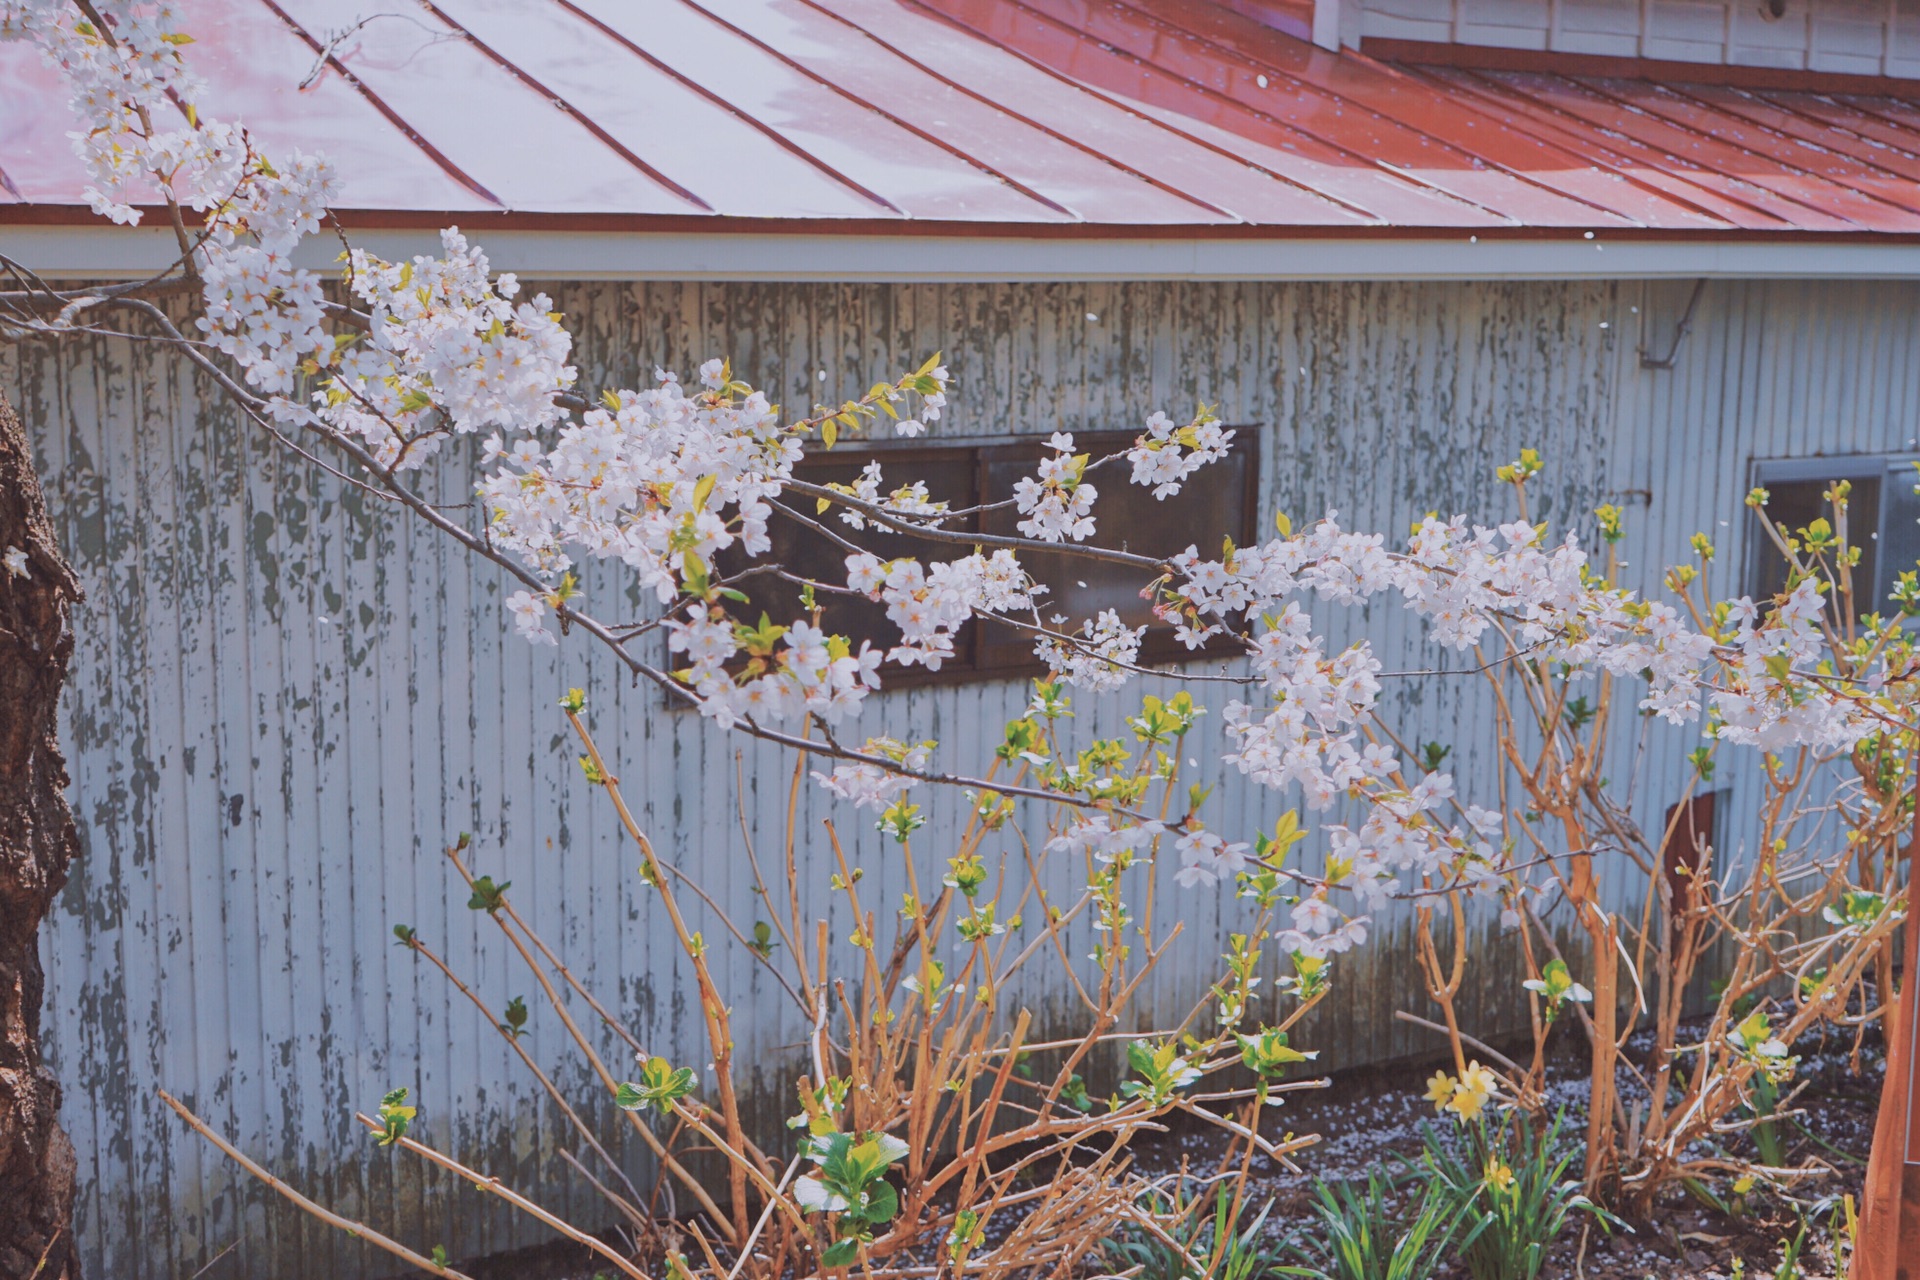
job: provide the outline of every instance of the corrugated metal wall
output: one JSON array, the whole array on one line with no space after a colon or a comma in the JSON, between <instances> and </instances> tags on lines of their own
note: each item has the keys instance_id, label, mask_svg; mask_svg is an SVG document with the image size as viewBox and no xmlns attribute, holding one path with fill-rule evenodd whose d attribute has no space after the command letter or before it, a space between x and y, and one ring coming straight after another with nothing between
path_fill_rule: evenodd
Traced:
<instances>
[{"instance_id":1,"label":"corrugated metal wall","mask_svg":"<svg viewBox=\"0 0 1920 1280\"><path fill-rule=\"evenodd\" d=\"M48 934L48 1045L68 1092L64 1115L84 1163L80 1225L95 1274L137 1279L188 1274L236 1238L244 1241L209 1276L335 1277L388 1271L382 1257L271 1202L174 1121L152 1092L164 1085L299 1186L347 1213L460 1256L529 1239L458 1186L371 1150L350 1117L397 1083L416 1090L426 1133L523 1188L593 1213L552 1152L559 1133L496 1037L390 938L393 923L411 923L495 1005L534 988L453 883L439 849L460 831L474 832L476 869L510 881L520 906L652 1047L697 1066L698 1020L686 974L601 800L585 793L553 695L584 684L604 740L658 847L746 920L754 918L734 799L763 843L779 832L791 760L725 737L626 684L584 643L538 652L503 636L498 577L236 422L204 388L139 344L81 338L60 349L0 349L0 383L38 430L42 463L70 553L88 586L66 732L85 853ZM1698 527L1719 535L1732 574L1749 457L1904 448L1920 430L1920 285L1711 283L1673 372L1642 371L1633 353L1643 312L1664 347L1687 286L1573 281L1565 284L561 285L587 386L628 385L720 352L791 404L850 393L937 348L961 382L945 431L954 435L1132 427L1152 409L1213 402L1227 418L1264 422L1265 508L1303 518L1335 506L1356 525L1398 531L1424 510L1505 511L1491 469L1531 444L1549 456L1543 515L1578 518L1601 500L1630 506L1629 560L1653 575ZM1377 945L1342 966L1342 992L1301 1036L1338 1067L1433 1048L1389 1014L1422 1007L1402 922L1385 922ZM981 762L1024 692L1004 682L887 695L866 727L939 738L953 763ZM789 1107L798 1021L735 947L717 962L742 1020L741 1060L757 1064L756 1114L771 1128ZM1491 770L1470 746L1490 720L1471 680L1394 681L1392 712L1408 737L1448 740L1466 793ZM1234 912L1210 896L1181 894L1187 933L1149 995L1147 1014L1177 1017L1204 989ZM1647 808L1668 803L1691 734L1657 732L1636 793ZM1284 805L1230 783L1212 804L1216 826L1250 835ZM595 1097L551 1018L534 1002L533 1047L583 1099ZM1476 973L1468 1020L1485 1029L1511 1001L1514 976L1487 964ZM905 876L865 832L870 905L895 902ZM1407 623L1385 611L1366 625L1394 665L1415 666ZM867 828L808 788L800 821ZM933 830L916 841L924 878L940 865L938 797ZM807 906L845 932L844 910L820 882ZM1022 993L1044 1019L1065 1009L1058 984ZM1081 726L1117 724L1118 701L1105 698ZM1217 750L1219 696L1198 744Z\"/></svg>"}]
</instances>

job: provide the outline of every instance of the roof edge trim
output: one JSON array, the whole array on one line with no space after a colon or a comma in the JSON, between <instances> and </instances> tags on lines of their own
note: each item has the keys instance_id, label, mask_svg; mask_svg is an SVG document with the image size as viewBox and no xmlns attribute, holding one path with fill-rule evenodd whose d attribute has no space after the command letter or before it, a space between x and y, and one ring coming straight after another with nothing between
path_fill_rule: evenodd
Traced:
<instances>
[{"instance_id":1,"label":"roof edge trim","mask_svg":"<svg viewBox=\"0 0 1920 1280\"><path fill-rule=\"evenodd\" d=\"M582 280L710 280L897 282L1136 280L1419 280L1711 278L1920 278L1920 236L1779 236L1710 241L1639 237L1590 241L1582 238L1402 237L1074 237L952 234L928 236L858 236L806 233L766 234L562 232L477 228L475 238L495 268L530 278ZM52 279L124 279L163 268L178 252L167 229L0 225L0 251ZM356 243L391 260L439 250L438 236L426 229L369 229L356 234ZM338 270L329 243L315 239L296 260L321 273Z\"/></svg>"},{"instance_id":2,"label":"roof edge trim","mask_svg":"<svg viewBox=\"0 0 1920 1280\"><path fill-rule=\"evenodd\" d=\"M1453 229L1419 225L1328 225L1260 223L1152 223L1007 221L874 217L749 217L714 214L460 210L400 210L339 208L329 211L346 231L359 235L388 232L432 231L454 225L477 236L512 232L558 237L694 235L698 237L925 241L931 239L1071 241L1126 243L1149 241L1206 241L1249 242L1413 241L1449 243L1544 241L1593 247L1639 240L1677 243L1803 243L1920 244L1920 231L1757 229L1718 227L1691 229L1610 225L1578 226L1511 225ZM44 227L110 235L127 233L78 204L0 203L0 227ZM142 214L141 231L167 222L164 206L136 206ZM196 213L183 211L188 226L199 225Z\"/></svg>"}]
</instances>

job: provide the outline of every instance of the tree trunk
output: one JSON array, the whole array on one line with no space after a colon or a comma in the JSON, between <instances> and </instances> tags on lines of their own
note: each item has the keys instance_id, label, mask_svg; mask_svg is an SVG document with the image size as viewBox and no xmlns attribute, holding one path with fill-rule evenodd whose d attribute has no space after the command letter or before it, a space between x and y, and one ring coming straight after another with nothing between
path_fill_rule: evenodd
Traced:
<instances>
[{"instance_id":1,"label":"tree trunk","mask_svg":"<svg viewBox=\"0 0 1920 1280\"><path fill-rule=\"evenodd\" d=\"M56 1122L61 1090L41 1056L39 1031L44 979L37 946L40 922L65 882L78 839L64 791L68 780L56 737L57 706L74 645L69 609L80 597L77 581L59 553L22 424L4 397L0 396L0 600L0 1280L77 1280L79 1269L72 1233L76 1164L71 1144Z\"/></svg>"},{"instance_id":2,"label":"tree trunk","mask_svg":"<svg viewBox=\"0 0 1920 1280\"><path fill-rule=\"evenodd\" d=\"M1861 1200L1860 1230L1849 1274L1851 1280L1903 1280L1920 1273L1920 1145L1912 1140L1916 1122L1910 1111L1916 1073L1915 1050L1920 1041L1914 1026L1920 1019L1920 929L1920 909L1916 909L1914 868L1920 865L1920 814L1917 810L1913 839L1909 846L1908 908L1903 974L1898 995L1883 990L1886 1070Z\"/></svg>"}]
</instances>

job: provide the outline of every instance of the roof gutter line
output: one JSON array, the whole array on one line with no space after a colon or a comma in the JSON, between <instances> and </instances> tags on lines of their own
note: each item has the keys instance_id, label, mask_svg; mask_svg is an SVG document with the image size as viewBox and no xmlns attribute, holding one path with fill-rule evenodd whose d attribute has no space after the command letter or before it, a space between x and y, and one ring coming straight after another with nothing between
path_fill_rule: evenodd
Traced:
<instances>
[{"instance_id":1,"label":"roof gutter line","mask_svg":"<svg viewBox=\"0 0 1920 1280\"><path fill-rule=\"evenodd\" d=\"M494 266L531 278L566 280L709 280L887 282L1053 281L1516 280L1699 278L1920 280L1920 237L1822 238L1811 236L1604 239L1441 236L1291 235L1266 238L1117 234L1108 237L1002 234L846 234L805 227L777 233L719 233L693 230L570 231L474 227ZM165 265L176 253L166 228L18 224L0 220L0 250L52 279L131 279ZM355 242L391 260L437 249L433 228L387 229L362 226L353 231ZM296 260L323 274L338 271L330 245L315 239Z\"/></svg>"}]
</instances>

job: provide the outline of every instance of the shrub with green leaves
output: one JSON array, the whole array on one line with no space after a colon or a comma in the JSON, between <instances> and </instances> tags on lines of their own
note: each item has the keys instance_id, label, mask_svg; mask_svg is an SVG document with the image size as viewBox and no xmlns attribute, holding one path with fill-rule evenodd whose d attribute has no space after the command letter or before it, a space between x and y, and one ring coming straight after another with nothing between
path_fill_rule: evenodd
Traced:
<instances>
[{"instance_id":1,"label":"shrub with green leaves","mask_svg":"<svg viewBox=\"0 0 1920 1280\"><path fill-rule=\"evenodd\" d=\"M694 1074L691 1068L674 1068L664 1057L652 1056L642 1061L640 1081L620 1083L615 1093L615 1105L624 1110L635 1111L650 1106L658 1113L664 1115L671 1112L676 1101L689 1095L693 1088Z\"/></svg>"},{"instance_id":2,"label":"shrub with green leaves","mask_svg":"<svg viewBox=\"0 0 1920 1280\"><path fill-rule=\"evenodd\" d=\"M876 1229L885 1227L899 1212L898 1192L886 1179L887 1171L908 1152L907 1144L890 1134L872 1134L859 1139L843 1132L812 1137L808 1153L817 1169L795 1182L795 1200L804 1211L832 1214L835 1239L819 1256L823 1267L846 1267L856 1260L861 1245L871 1240Z\"/></svg>"}]
</instances>

